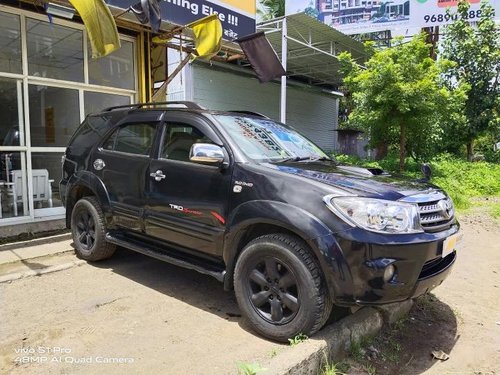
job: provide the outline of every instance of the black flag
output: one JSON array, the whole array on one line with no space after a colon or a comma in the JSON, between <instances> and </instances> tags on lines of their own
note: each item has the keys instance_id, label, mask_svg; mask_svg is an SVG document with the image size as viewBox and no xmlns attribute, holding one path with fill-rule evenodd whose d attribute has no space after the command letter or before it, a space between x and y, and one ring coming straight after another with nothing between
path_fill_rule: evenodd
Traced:
<instances>
[{"instance_id":1,"label":"black flag","mask_svg":"<svg viewBox=\"0 0 500 375\"><path fill-rule=\"evenodd\" d=\"M139 3L135 4L128 9L133 12L141 23L145 25L149 23L152 29L155 34L159 30L161 22L161 16L160 9L159 0L141 0Z\"/></svg>"},{"instance_id":2,"label":"black flag","mask_svg":"<svg viewBox=\"0 0 500 375\"><path fill-rule=\"evenodd\" d=\"M285 75L286 73L273 48L267 39L264 32L259 32L238 39L235 41L239 44L255 72L260 82L263 83L270 81L275 78Z\"/></svg>"}]
</instances>

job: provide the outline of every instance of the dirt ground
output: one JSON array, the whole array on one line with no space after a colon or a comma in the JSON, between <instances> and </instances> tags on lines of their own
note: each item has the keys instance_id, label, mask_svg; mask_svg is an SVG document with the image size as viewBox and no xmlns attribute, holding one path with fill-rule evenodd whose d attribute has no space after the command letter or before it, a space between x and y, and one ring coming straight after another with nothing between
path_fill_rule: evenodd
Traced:
<instances>
[{"instance_id":1,"label":"dirt ground","mask_svg":"<svg viewBox=\"0 0 500 375\"><path fill-rule=\"evenodd\" d=\"M241 317L233 294L224 292L221 285L212 278L121 249L112 259L96 264L86 264L63 271L0 284L0 374L236 374L240 363L258 363L263 366L287 347L264 340L252 333ZM500 225L485 213L484 208L461 216L464 237L459 249L459 257L451 276L429 296L419 299L407 319L394 325L377 339L352 346L350 359L341 364L348 374L500 374ZM431 357L432 350L442 350L451 357L444 363ZM71 260L72 254L64 254L58 259Z\"/></svg>"},{"instance_id":2,"label":"dirt ground","mask_svg":"<svg viewBox=\"0 0 500 375\"><path fill-rule=\"evenodd\" d=\"M458 259L453 271L449 278L429 295L420 297L412 309L408 318L386 329L383 334L374 340L370 340L351 347L351 358L340 365L342 371L351 374L437 374L441 375L454 374L493 375L500 374L500 223L487 214L487 205L466 214L459 216L464 236L458 250ZM440 350L449 355L449 359L445 361L434 359L431 352Z\"/></svg>"},{"instance_id":3,"label":"dirt ground","mask_svg":"<svg viewBox=\"0 0 500 375\"><path fill-rule=\"evenodd\" d=\"M0 284L0 374L237 374L239 363L263 362L283 346L262 339L251 332L241 317L233 294L224 292L221 284L210 277L177 267L125 250L119 250L112 259L91 265L86 264L63 271ZM57 258L69 258L68 253Z\"/></svg>"}]
</instances>

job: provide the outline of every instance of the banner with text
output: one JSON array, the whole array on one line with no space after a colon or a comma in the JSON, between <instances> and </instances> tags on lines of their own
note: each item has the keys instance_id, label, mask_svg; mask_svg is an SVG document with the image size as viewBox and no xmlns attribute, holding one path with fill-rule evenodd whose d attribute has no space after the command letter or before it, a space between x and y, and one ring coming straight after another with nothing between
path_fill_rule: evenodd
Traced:
<instances>
[{"instance_id":1,"label":"banner with text","mask_svg":"<svg viewBox=\"0 0 500 375\"><path fill-rule=\"evenodd\" d=\"M457 12L458 0L413 0L410 16L410 23L413 25L417 25L424 27L438 26L450 23L458 17ZM500 0L467 0L470 4L470 8L466 18L471 22L477 22L481 17L481 12L480 5L484 2L489 2L495 9L496 17L500 16L498 6L499 8ZM446 10L449 9L449 14Z\"/></svg>"},{"instance_id":2,"label":"banner with text","mask_svg":"<svg viewBox=\"0 0 500 375\"><path fill-rule=\"evenodd\" d=\"M286 0L286 14L291 14L299 12L303 12L346 34L362 34L390 30L412 30L412 33L417 33L420 28L441 25L449 23L455 18L457 0L322 0L318 0L314 3L309 0ZM472 22L476 21L481 17L480 4L486 0L467 0L472 4L467 18ZM496 20L500 18L500 0L489 0L496 12ZM445 13L450 7L451 16Z\"/></svg>"},{"instance_id":3,"label":"banner with text","mask_svg":"<svg viewBox=\"0 0 500 375\"><path fill-rule=\"evenodd\" d=\"M233 40L254 33L255 28L256 5L255 0L160 0L160 7L162 20L174 23L180 25L185 25L194 21L212 14L217 14L223 26L223 38L227 40ZM106 4L119 8L125 9L141 0L106 0Z\"/></svg>"}]
</instances>

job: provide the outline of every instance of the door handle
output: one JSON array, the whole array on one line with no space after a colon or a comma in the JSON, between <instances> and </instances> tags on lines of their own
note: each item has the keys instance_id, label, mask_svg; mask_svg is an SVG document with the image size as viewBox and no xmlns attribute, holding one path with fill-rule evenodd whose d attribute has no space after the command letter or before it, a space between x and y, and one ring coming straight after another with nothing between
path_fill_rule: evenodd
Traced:
<instances>
[{"instance_id":1,"label":"door handle","mask_svg":"<svg viewBox=\"0 0 500 375\"><path fill-rule=\"evenodd\" d=\"M151 177L152 177L157 181L159 182L160 181L163 179L167 178L166 177L161 170L157 170L155 173L151 173L150 176Z\"/></svg>"}]
</instances>

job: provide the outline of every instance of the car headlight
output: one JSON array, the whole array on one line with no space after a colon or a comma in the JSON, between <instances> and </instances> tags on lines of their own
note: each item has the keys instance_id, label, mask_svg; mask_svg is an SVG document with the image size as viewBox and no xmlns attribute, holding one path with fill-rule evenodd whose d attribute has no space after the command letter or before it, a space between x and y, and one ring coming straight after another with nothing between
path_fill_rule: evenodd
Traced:
<instances>
[{"instance_id":1,"label":"car headlight","mask_svg":"<svg viewBox=\"0 0 500 375\"><path fill-rule=\"evenodd\" d=\"M393 233L397 234L408 233L415 233L424 232L420 224L418 206L414 204L376 199L350 196L351 197L338 197L329 195L324 197L324 200L330 210L331 210L350 225L360 227L370 231L385 233Z\"/></svg>"}]
</instances>

